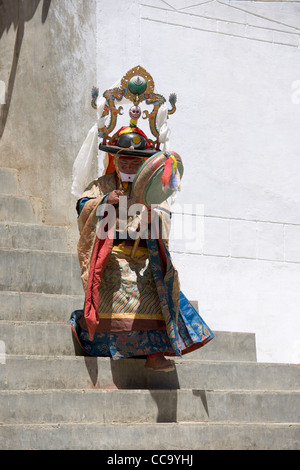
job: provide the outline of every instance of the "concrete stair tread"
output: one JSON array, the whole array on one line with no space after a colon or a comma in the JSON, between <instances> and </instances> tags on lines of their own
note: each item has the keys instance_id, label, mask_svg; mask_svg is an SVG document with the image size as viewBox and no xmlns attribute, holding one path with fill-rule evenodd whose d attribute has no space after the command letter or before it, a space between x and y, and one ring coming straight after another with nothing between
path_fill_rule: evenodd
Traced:
<instances>
[{"instance_id":1,"label":"concrete stair tread","mask_svg":"<svg viewBox=\"0 0 300 470\"><path fill-rule=\"evenodd\" d=\"M10 168L2 168L4 167L0 168L0 186L1 194L4 195L14 195L18 194L19 189L18 186L18 172L16 169Z\"/></svg>"},{"instance_id":2,"label":"concrete stair tread","mask_svg":"<svg viewBox=\"0 0 300 470\"><path fill-rule=\"evenodd\" d=\"M173 392L173 389L165 388L167 389L147 389L141 388L129 389L107 388L108 389L94 388L90 389L84 388L66 388L62 389L50 388L44 389L10 389L0 390L0 396L10 395L14 393L17 394L40 394L42 395L54 393L68 393L68 392L76 394L80 393L95 394L131 394L135 395L140 393L144 394L161 393L166 393ZM247 395L245 394L262 395L291 395L300 396L300 388L297 390L283 390L277 389L271 390L261 389L209 389L205 390L197 388L193 388L181 387L180 389L176 389L176 393L191 392L204 392L210 394L218 394L222 395L226 394ZM298 420L296 422L300 424Z\"/></svg>"},{"instance_id":3,"label":"concrete stair tread","mask_svg":"<svg viewBox=\"0 0 300 470\"><path fill-rule=\"evenodd\" d=\"M38 223L42 222L43 214L43 204L41 198L17 195L0 195L0 221L11 222Z\"/></svg>"},{"instance_id":4,"label":"concrete stair tread","mask_svg":"<svg viewBox=\"0 0 300 470\"><path fill-rule=\"evenodd\" d=\"M0 222L0 242L1 248L16 249L34 251L47 251L68 252L67 233L67 228L63 226L47 225L31 223L11 222Z\"/></svg>"},{"instance_id":5,"label":"concrete stair tread","mask_svg":"<svg viewBox=\"0 0 300 470\"><path fill-rule=\"evenodd\" d=\"M167 373L152 371L145 369L145 359L125 359L113 362L110 358L74 356L57 356L5 355L5 363L0 365L0 389L5 390L90 389L166 389L177 390L183 388L207 390L277 390L281 391L300 390L300 380L299 367L287 364L256 363L243 361L239 362L206 361L175 358L175 371Z\"/></svg>"},{"instance_id":6,"label":"concrete stair tread","mask_svg":"<svg viewBox=\"0 0 300 470\"><path fill-rule=\"evenodd\" d=\"M0 269L0 291L14 291L35 292L53 294L66 294L68 295L82 293L83 291L77 254L71 253L40 250L16 249L0 248L1 263L5 269Z\"/></svg>"},{"instance_id":7,"label":"concrete stair tread","mask_svg":"<svg viewBox=\"0 0 300 470\"><path fill-rule=\"evenodd\" d=\"M0 423L12 424L25 423L61 422L86 423L93 421L106 423L121 422L129 423L138 422L212 422L216 421L233 423L252 422L258 423L267 422L298 424L300 420L299 414L300 392L290 391L263 392L259 391L224 391L185 389L173 390L69 390L0 391L0 395L2 406L0 410Z\"/></svg>"},{"instance_id":8,"label":"concrete stair tread","mask_svg":"<svg viewBox=\"0 0 300 470\"><path fill-rule=\"evenodd\" d=\"M82 450L162 450L222 450L299 450L299 438L300 426L287 423L226 423L222 422L206 423L142 423L126 424L72 423L63 424L58 422L49 424L24 425L0 425L0 445L3 450L17 449Z\"/></svg>"},{"instance_id":9,"label":"concrete stair tread","mask_svg":"<svg viewBox=\"0 0 300 470\"><path fill-rule=\"evenodd\" d=\"M65 294L50 294L31 292L5 291L0 291L0 305L5 305L5 309L0 309L0 321L44 321L48 319L55 322L67 321L73 311L84 306L84 294L75 294L71 295Z\"/></svg>"},{"instance_id":10,"label":"concrete stair tread","mask_svg":"<svg viewBox=\"0 0 300 470\"><path fill-rule=\"evenodd\" d=\"M9 424L0 423L0 427L10 427L12 426L29 428L32 427L41 427L45 426L50 427L57 426L59 427L64 425L67 426L75 424L76 425L82 425L82 427L97 424L105 426L128 426L128 427L136 425L149 427L154 425L156 427L172 426L191 425L209 425L220 426L227 425L231 426L256 425L270 425L270 427L285 426L289 426L293 427L300 428L300 423L280 422L266 422L246 421L242 422L230 421L221 421L223 420L213 422L199 421L196 422L187 420L174 423L175 422L166 422L152 423L148 422L130 423L121 423L117 422L111 423L100 423L96 420L91 420L87 423L79 423L71 421L67 423L63 423L59 420L55 422L35 423L13 423Z\"/></svg>"}]
</instances>

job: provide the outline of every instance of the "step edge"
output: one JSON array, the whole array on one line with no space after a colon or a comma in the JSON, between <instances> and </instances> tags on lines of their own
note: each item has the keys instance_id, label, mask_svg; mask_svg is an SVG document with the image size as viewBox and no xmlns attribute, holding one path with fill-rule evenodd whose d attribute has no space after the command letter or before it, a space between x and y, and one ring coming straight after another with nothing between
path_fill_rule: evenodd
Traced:
<instances>
[{"instance_id":1,"label":"step edge","mask_svg":"<svg viewBox=\"0 0 300 470\"><path fill-rule=\"evenodd\" d=\"M19 226L43 228L51 228L67 231L69 226L65 225L55 225L40 223L30 223L22 222L10 221L6 221L0 220L0 226L10 226L14 227L15 226Z\"/></svg>"},{"instance_id":2,"label":"step edge","mask_svg":"<svg viewBox=\"0 0 300 470\"><path fill-rule=\"evenodd\" d=\"M32 253L52 254L65 255L74 257L74 256L78 257L78 255L76 252L72 252L62 251L63 252L57 251L39 250L24 248L17 248L1 247L0 245L0 251L14 252L27 253L31 254ZM79 264L78 262L78 266L79 268Z\"/></svg>"},{"instance_id":3,"label":"step edge","mask_svg":"<svg viewBox=\"0 0 300 470\"><path fill-rule=\"evenodd\" d=\"M203 426L212 426L225 425L234 426L238 425L243 426L269 426L273 427L277 426L292 427L300 427L300 423L280 422L250 422L246 421L244 422L222 421L206 422L208 421L195 422L191 421L169 422L157 422L153 423L145 422L119 422L103 423L99 423L99 421L77 422L73 422L71 421L66 423L58 421L51 423L48 422L44 423L0 423L0 427L25 427L23 428L32 427L57 427L77 425L80 426L94 425L105 426L113 426L115 427L120 426L124 427L133 426L152 426L163 427L168 426L168 427L184 425Z\"/></svg>"},{"instance_id":4,"label":"step edge","mask_svg":"<svg viewBox=\"0 0 300 470\"><path fill-rule=\"evenodd\" d=\"M110 357L92 356L60 355L40 355L26 354L22 355L16 354L6 354L6 359L15 360L39 360L41 361L52 360L68 361L73 360L79 362L79 361L83 362L87 359L95 360L96 359L102 362L110 362L113 360ZM260 362L252 361L235 361L231 360L229 361L202 359L204 360L190 359L185 359L174 357L175 362L182 361L182 364L186 365L190 362L192 363L196 362L212 364L228 364L226 365L235 364L233 365L239 364L242 366L248 365L258 367L275 367L275 366L287 368L294 368L299 367L299 364L287 363ZM133 362L138 361L143 361L146 359L136 358L126 358L121 360L124 361Z\"/></svg>"},{"instance_id":5,"label":"step edge","mask_svg":"<svg viewBox=\"0 0 300 470\"><path fill-rule=\"evenodd\" d=\"M89 394L112 394L110 393L135 394L140 393L150 395L154 392L167 394L176 392L177 393L184 393L188 392L192 393L195 391L203 391L210 394L218 394L222 395L226 394L253 395L293 395L297 396L300 395L300 388L295 390L265 389L205 389L191 388L169 389L144 389L140 388L128 389L102 389L96 388L92 389L88 388L78 388L52 389L46 388L48 389L12 389L0 390L0 395L19 394L42 394L40 395L55 393L60 394L64 393Z\"/></svg>"}]
</instances>

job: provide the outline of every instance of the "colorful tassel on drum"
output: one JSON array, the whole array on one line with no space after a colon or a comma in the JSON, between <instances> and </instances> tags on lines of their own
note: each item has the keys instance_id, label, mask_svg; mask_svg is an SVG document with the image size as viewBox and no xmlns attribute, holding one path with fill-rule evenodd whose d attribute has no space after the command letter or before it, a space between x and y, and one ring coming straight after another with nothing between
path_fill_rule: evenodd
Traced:
<instances>
[{"instance_id":1,"label":"colorful tassel on drum","mask_svg":"<svg viewBox=\"0 0 300 470\"><path fill-rule=\"evenodd\" d=\"M164 166L164 170L161 178L161 182L163 186L163 188L167 186L168 185L172 175L172 158L168 157L166 161Z\"/></svg>"},{"instance_id":2,"label":"colorful tassel on drum","mask_svg":"<svg viewBox=\"0 0 300 470\"><path fill-rule=\"evenodd\" d=\"M172 190L179 190L180 186L180 176L177 167L177 162L176 158L172 155L170 155L167 159L165 163L164 171L161 178L161 182L163 187L163 190L171 189Z\"/></svg>"}]
</instances>

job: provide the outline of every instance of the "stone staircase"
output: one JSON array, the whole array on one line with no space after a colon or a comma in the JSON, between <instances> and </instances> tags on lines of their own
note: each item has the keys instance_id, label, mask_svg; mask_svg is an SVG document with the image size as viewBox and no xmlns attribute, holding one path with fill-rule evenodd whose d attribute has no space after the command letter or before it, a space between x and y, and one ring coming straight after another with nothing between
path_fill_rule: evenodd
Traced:
<instances>
[{"instance_id":1,"label":"stone staircase","mask_svg":"<svg viewBox=\"0 0 300 470\"><path fill-rule=\"evenodd\" d=\"M0 169L0 250L1 254L0 269L0 379L0 446L1 450L42 449L174 450L229 449L299 449L300 433L299 419L300 401L299 366L286 364L258 363L256 359L255 336L247 333L217 332L214 340L202 349L176 360L176 371L167 374L145 370L144 359L130 359L113 362L108 358L84 357L73 338L70 325L66 323L72 310L83 307L83 299L77 255L68 252L66 228L42 225L42 200L18 196L17 171L10 169Z\"/></svg>"}]
</instances>

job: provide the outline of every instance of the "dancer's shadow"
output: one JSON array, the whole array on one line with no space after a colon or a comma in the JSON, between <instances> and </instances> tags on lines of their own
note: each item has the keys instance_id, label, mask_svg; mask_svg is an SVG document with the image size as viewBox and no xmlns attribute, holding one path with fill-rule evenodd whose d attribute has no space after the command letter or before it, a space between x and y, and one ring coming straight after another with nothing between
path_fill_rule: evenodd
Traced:
<instances>
[{"instance_id":1,"label":"dancer's shadow","mask_svg":"<svg viewBox=\"0 0 300 470\"><path fill-rule=\"evenodd\" d=\"M176 369L170 373L153 371L145 368L145 358L138 358L116 361L111 360L111 369L113 382L118 389L148 389L157 406L157 413L156 422L177 422L177 391L180 387Z\"/></svg>"},{"instance_id":2,"label":"dancer's shadow","mask_svg":"<svg viewBox=\"0 0 300 470\"><path fill-rule=\"evenodd\" d=\"M35 14L41 0L0 0L0 41L5 30L8 31L13 23L16 32L16 36L11 67L9 74L9 78L5 96L5 103L1 105L0 128L0 139L4 132L11 102L16 76L17 69L24 35L25 23L31 20ZM43 24L47 18L51 2L51 0L43 0L43 6L41 20Z\"/></svg>"},{"instance_id":3,"label":"dancer's shadow","mask_svg":"<svg viewBox=\"0 0 300 470\"><path fill-rule=\"evenodd\" d=\"M79 343L72 330L71 331L71 336L74 348L74 352L75 356L79 356L84 357L85 365L91 381L94 387L96 387L99 385L98 380L98 358L96 357L91 356L86 352L84 350Z\"/></svg>"},{"instance_id":4,"label":"dancer's shadow","mask_svg":"<svg viewBox=\"0 0 300 470\"><path fill-rule=\"evenodd\" d=\"M177 392L180 387L176 366L174 371L168 373L164 372L153 371L145 368L146 356L141 356L137 358L116 360L110 359L110 363L99 362L99 358L90 356L82 349L72 332L72 336L74 347L75 356L84 356L85 365L91 381L94 387L113 389L113 388L125 390L149 390L152 398L156 403L157 407L157 411L156 422L177 422L178 396ZM104 369L99 371L99 363Z\"/></svg>"}]
</instances>

